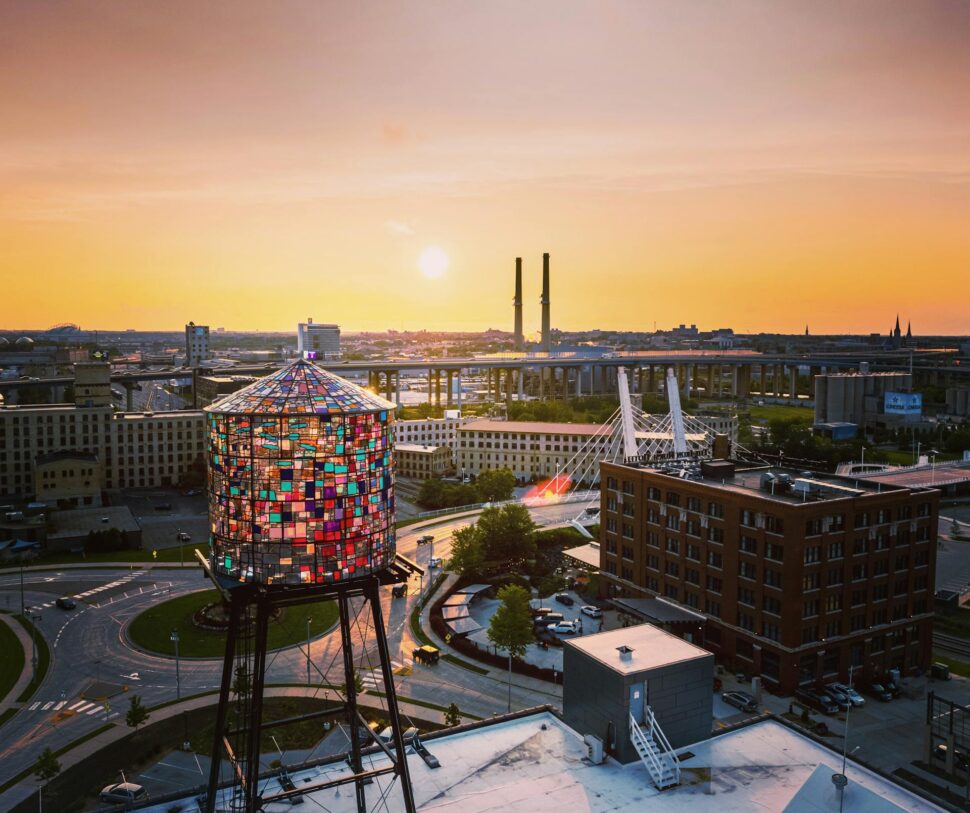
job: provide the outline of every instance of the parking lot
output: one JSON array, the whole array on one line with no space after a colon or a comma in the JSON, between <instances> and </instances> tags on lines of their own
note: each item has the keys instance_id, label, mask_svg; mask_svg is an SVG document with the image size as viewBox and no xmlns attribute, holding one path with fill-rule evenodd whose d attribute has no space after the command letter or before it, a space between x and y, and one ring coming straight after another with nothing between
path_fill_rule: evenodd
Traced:
<instances>
[{"instance_id":1,"label":"parking lot","mask_svg":"<svg viewBox=\"0 0 970 813\"><path fill-rule=\"evenodd\" d=\"M558 602L552 597L542 599L541 605L563 615L563 620L577 622L577 633L557 636L562 640L595 633L603 629L607 630L619 626L616 611L604 611L602 619L594 619L583 614L580 609L584 602L574 591L562 591L574 602L571 606ZM482 598L472 603L469 610L470 616L484 628L467 636L482 645L492 648L487 636L487 628L500 603L498 599ZM562 670L563 658L562 647L551 645L544 649L534 643L529 645L522 659L541 667ZM540 607L539 599L534 599L532 603L533 607Z\"/></svg>"},{"instance_id":2,"label":"parking lot","mask_svg":"<svg viewBox=\"0 0 970 813\"><path fill-rule=\"evenodd\" d=\"M958 783L941 779L914 766L913 762L925 760L925 724L928 692L932 691L958 704L970 705L970 680L953 675L950 681L935 680L925 677L903 679L900 696L888 702L883 702L862 692L866 706L852 708L848 714L849 734L846 751L867 764L890 773L901 768L941 785L955 787ZM826 714L811 709L811 720L825 722L831 732L825 737L831 747L841 751L846 729L846 713ZM790 696L776 696L762 691L761 707L781 716L787 714L792 703L795 716L801 715L801 706ZM714 700L716 724L727 724L738 720L737 711L718 699ZM751 684L738 682L733 675L721 674L724 691L740 690L751 693Z\"/></svg>"},{"instance_id":3,"label":"parking lot","mask_svg":"<svg viewBox=\"0 0 970 813\"><path fill-rule=\"evenodd\" d=\"M208 534L207 507L205 496L201 490L192 496L186 496L181 490L154 488L110 492L111 504L128 506L142 529L143 548L147 550L173 547L178 544L177 537L179 532L188 533L193 543L204 544Z\"/></svg>"}]
</instances>

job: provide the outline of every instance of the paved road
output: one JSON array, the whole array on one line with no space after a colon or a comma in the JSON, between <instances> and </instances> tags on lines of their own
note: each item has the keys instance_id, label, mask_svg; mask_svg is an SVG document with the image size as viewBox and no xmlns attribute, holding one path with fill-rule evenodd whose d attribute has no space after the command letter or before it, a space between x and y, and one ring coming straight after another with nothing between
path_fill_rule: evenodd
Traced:
<instances>
[{"instance_id":1,"label":"paved road","mask_svg":"<svg viewBox=\"0 0 970 813\"><path fill-rule=\"evenodd\" d=\"M0 748L0 784L32 764L45 746L60 747L109 722L122 722L130 694L137 693L148 707L176 698L176 667L174 659L151 655L135 650L126 639L125 628L134 617L152 605L175 596L208 588L197 568L132 568L105 568L28 570L24 579L25 603L41 616L37 624L52 649L52 665L40 690L4 727ZM506 711L506 674L499 670L483 676L444 661L433 667L414 666L412 673L395 678L400 695L444 705L455 701L463 711L482 717ZM407 599L391 599L390 588L384 591L382 605L393 660L405 667L415 645L408 624L409 611L431 579L414 577ZM398 551L426 566L431 556L449 556L453 531L473 521L474 515L444 520L433 528L403 528L398 537ZM341 684L339 634L329 633L312 641L310 649L311 679L316 683L332 664L329 683ZM269 657L268 681L272 683L306 682L307 658L305 645L276 652ZM184 660L180 662L181 696L218 688L221 660ZM513 686L514 708L558 701L562 692L537 690L540 684L523 679L524 686ZM530 509L536 522L544 526L560 524L575 516L580 506L574 503ZM0 606L20 611L20 574L0 573ZM130 691L105 701L80 697L95 682L128 686ZM363 630L357 642L358 663L376 665L372 638ZM77 610L64 612L53 605L56 597L67 594L80 596ZM364 674L365 687L382 688L379 673ZM431 532L436 538L434 545L417 545L418 536Z\"/></svg>"}]
</instances>

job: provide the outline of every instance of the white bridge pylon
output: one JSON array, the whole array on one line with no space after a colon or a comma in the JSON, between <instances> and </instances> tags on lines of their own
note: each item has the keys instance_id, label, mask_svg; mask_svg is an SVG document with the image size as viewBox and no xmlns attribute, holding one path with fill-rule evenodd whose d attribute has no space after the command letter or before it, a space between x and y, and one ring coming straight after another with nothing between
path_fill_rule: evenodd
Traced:
<instances>
[{"instance_id":1,"label":"white bridge pylon","mask_svg":"<svg viewBox=\"0 0 970 813\"><path fill-rule=\"evenodd\" d=\"M555 497L562 497L581 490L594 488L600 481L599 462L637 461L644 463L666 463L709 455L715 432L703 421L682 412L677 378L672 367L667 369L666 384L669 412L665 415L648 414L632 403L626 368L618 366L617 373L620 406L598 431L591 435L561 468L556 478ZM592 524L599 518L599 496L595 496L569 524L589 538L593 538L583 523Z\"/></svg>"}]
</instances>

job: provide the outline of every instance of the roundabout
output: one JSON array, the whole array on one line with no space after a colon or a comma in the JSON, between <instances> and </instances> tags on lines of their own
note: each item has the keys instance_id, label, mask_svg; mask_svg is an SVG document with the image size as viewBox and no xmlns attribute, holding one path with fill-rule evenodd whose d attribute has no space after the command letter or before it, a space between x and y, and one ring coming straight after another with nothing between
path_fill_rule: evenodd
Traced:
<instances>
[{"instance_id":1,"label":"roundabout","mask_svg":"<svg viewBox=\"0 0 970 813\"><path fill-rule=\"evenodd\" d=\"M134 617L127 628L127 638L136 648L161 656L174 657L175 651L171 636L173 631L178 633L180 658L221 658L225 651L226 636L221 605L221 594L214 589L193 592L155 604ZM274 651L306 642L309 622L309 634L313 640L329 632L336 625L337 609L333 602L327 601L282 610L269 622L268 647Z\"/></svg>"}]
</instances>

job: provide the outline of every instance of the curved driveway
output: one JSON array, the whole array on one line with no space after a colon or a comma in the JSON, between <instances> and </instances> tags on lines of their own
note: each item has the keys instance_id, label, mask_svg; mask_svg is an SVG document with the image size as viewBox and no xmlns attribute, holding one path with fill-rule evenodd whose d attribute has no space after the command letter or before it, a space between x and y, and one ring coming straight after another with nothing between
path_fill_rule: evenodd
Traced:
<instances>
[{"instance_id":1,"label":"curved driveway","mask_svg":"<svg viewBox=\"0 0 970 813\"><path fill-rule=\"evenodd\" d=\"M176 661L135 650L125 638L125 628L132 618L156 602L210 587L198 568L122 566L26 570L24 578L25 601L40 618L36 623L51 647L51 667L41 688L20 712L3 725L0 743L0 784L31 765L46 745L55 750L110 721L123 724L128 695L137 692L148 707L176 699ZM497 670L483 676L444 661L432 668L417 666L410 673L395 678L399 695L440 705L456 702L461 710L481 717L506 711L506 674ZM450 554L452 532L471 523L477 515L466 515L399 530L398 551L426 568L430 555L446 557ZM426 573L424 580L412 579L407 600L391 599L389 588L383 591L382 607L393 661L404 666L414 645L408 622L410 611L430 579ZM339 633L332 632L310 642L311 683L342 683ZM181 697L218 689L222 659L182 659L179 664ZM305 683L307 679L306 645L273 652L268 659L267 683ZM529 508L534 520L543 527L561 524L579 513L580 503ZM20 576L17 571L0 572L0 606L19 612ZM556 686L548 692L514 686L513 703L517 708L554 701L562 695ZM355 660L360 666L377 665L371 638L360 632ZM95 683L114 684L120 692L106 701L86 700L80 695ZM52 604L57 597L67 594L82 596L75 611L61 611ZM365 687L381 689L379 671L363 674ZM437 538L433 546L417 546L417 537L430 532ZM320 678L333 663L328 682Z\"/></svg>"}]
</instances>

